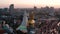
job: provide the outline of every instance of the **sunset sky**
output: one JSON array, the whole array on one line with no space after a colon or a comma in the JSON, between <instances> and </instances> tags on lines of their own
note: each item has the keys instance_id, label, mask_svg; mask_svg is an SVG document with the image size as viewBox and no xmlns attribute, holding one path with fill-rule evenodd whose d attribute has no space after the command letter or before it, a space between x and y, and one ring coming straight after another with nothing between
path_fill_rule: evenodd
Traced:
<instances>
[{"instance_id":1,"label":"sunset sky","mask_svg":"<svg viewBox=\"0 0 60 34\"><path fill-rule=\"evenodd\" d=\"M56 8L60 8L60 0L0 0L0 8L9 7L10 4L14 4L15 8L30 8L34 6L36 6L40 8L41 7L50 6L48 7L52 6Z\"/></svg>"}]
</instances>

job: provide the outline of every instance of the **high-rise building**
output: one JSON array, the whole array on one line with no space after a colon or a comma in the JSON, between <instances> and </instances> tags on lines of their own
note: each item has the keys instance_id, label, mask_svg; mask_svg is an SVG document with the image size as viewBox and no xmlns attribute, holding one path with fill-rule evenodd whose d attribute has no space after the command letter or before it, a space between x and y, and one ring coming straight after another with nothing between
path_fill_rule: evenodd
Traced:
<instances>
[{"instance_id":1,"label":"high-rise building","mask_svg":"<svg viewBox=\"0 0 60 34\"><path fill-rule=\"evenodd\" d=\"M34 7L34 12L38 11L37 10L37 7L35 5Z\"/></svg>"},{"instance_id":2,"label":"high-rise building","mask_svg":"<svg viewBox=\"0 0 60 34\"><path fill-rule=\"evenodd\" d=\"M14 11L14 4L11 4L9 7L9 11L12 12Z\"/></svg>"},{"instance_id":3,"label":"high-rise building","mask_svg":"<svg viewBox=\"0 0 60 34\"><path fill-rule=\"evenodd\" d=\"M54 8L55 7L50 7L49 14L52 16L54 16L55 11Z\"/></svg>"},{"instance_id":4,"label":"high-rise building","mask_svg":"<svg viewBox=\"0 0 60 34\"><path fill-rule=\"evenodd\" d=\"M38 9L36 8L38 7L34 6L34 10Z\"/></svg>"},{"instance_id":5,"label":"high-rise building","mask_svg":"<svg viewBox=\"0 0 60 34\"><path fill-rule=\"evenodd\" d=\"M4 8L3 10L4 12L8 12L8 8Z\"/></svg>"}]
</instances>

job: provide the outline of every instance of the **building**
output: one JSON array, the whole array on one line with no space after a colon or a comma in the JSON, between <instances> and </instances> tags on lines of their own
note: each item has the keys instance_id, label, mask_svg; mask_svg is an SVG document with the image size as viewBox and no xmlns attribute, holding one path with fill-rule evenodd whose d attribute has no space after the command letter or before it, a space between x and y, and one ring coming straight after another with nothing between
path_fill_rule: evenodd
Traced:
<instances>
[{"instance_id":1,"label":"building","mask_svg":"<svg viewBox=\"0 0 60 34\"><path fill-rule=\"evenodd\" d=\"M14 9L14 4L11 4L9 7L9 11L15 10Z\"/></svg>"},{"instance_id":2,"label":"building","mask_svg":"<svg viewBox=\"0 0 60 34\"><path fill-rule=\"evenodd\" d=\"M9 7L9 12L12 14L14 11L14 4L11 4Z\"/></svg>"}]
</instances>

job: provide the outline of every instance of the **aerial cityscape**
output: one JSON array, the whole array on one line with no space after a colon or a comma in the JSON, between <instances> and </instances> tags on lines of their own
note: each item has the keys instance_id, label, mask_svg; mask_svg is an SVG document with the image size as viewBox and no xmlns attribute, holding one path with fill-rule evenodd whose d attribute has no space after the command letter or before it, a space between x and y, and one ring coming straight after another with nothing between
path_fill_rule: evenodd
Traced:
<instances>
[{"instance_id":1,"label":"aerial cityscape","mask_svg":"<svg viewBox=\"0 0 60 34\"><path fill-rule=\"evenodd\" d=\"M46 1L42 0L28 0L24 1L26 0L22 0L16 1L18 0L13 1L15 0L0 0L1 1L0 4L0 34L60 34L60 0L52 0L54 1L51 0L47 1L49 0L44 0Z\"/></svg>"}]
</instances>

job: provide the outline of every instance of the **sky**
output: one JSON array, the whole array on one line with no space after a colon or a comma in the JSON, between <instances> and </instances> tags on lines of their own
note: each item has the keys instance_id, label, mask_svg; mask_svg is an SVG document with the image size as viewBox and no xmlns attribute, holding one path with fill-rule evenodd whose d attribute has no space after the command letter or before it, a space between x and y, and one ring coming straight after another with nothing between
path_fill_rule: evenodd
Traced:
<instances>
[{"instance_id":1,"label":"sky","mask_svg":"<svg viewBox=\"0 0 60 34\"><path fill-rule=\"evenodd\" d=\"M60 8L60 0L0 0L0 8L9 7L10 4L14 4L14 7L17 8L30 8L35 6L39 8L42 7L48 6L51 7L52 6L56 8Z\"/></svg>"}]
</instances>

